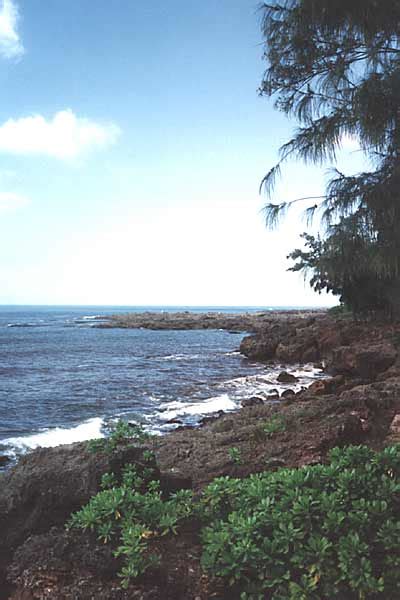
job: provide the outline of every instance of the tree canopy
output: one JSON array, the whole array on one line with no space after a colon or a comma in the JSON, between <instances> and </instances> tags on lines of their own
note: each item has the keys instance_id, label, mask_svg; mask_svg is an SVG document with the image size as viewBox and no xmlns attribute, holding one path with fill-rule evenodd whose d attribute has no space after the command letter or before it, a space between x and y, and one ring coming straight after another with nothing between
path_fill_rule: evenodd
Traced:
<instances>
[{"instance_id":1,"label":"tree canopy","mask_svg":"<svg viewBox=\"0 0 400 600\"><path fill-rule=\"evenodd\" d=\"M316 164L334 160L345 136L356 138L369 161L370 169L350 176L335 170L321 202L312 205L308 210L310 217L319 210L325 229L325 236L319 247L320 260L329 254L330 276L319 278L325 267L316 268L315 256L297 250L290 257L300 259L296 270L307 267L314 269L315 278L310 281L316 289L330 289L337 293L344 286L336 286L331 278L352 283L350 287L359 288L360 275L369 282L367 288L379 287L379 307L385 306L391 313L396 302L400 275L400 0L282 0L262 7L263 15L262 28L265 44L264 57L268 64L260 89L261 94L274 97L276 108L297 119L299 126L293 137L280 150L280 161L263 178L262 187L269 194L285 160L294 157ZM277 204L271 202L265 206L267 223L272 226L292 202L285 201Z\"/></svg>"}]
</instances>

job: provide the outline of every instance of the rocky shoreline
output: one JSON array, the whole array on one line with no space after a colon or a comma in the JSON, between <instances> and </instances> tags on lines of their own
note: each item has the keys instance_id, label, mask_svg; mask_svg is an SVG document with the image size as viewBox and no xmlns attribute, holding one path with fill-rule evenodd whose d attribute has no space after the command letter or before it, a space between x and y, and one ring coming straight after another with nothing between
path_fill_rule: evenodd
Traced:
<instances>
[{"instance_id":1,"label":"rocky shoreline","mask_svg":"<svg viewBox=\"0 0 400 600\"><path fill-rule=\"evenodd\" d=\"M222 329L233 332L255 332L269 327L272 322L285 321L296 319L305 319L326 313L325 309L296 310L280 310L240 313L242 314L217 312L197 313L187 311L181 312L151 312L119 314L108 317L99 317L100 322L94 324L95 327L104 329L115 328L122 328L135 329L139 328L157 330L187 330Z\"/></svg>"},{"instance_id":2,"label":"rocky shoreline","mask_svg":"<svg viewBox=\"0 0 400 600\"><path fill-rule=\"evenodd\" d=\"M252 473L284 467L295 467L323 462L332 447L363 443L375 449L400 441L400 324L362 324L346 320L334 320L324 313L262 318L252 330L254 334L242 340L241 352L251 359L285 365L304 362L323 362L330 377L314 383L306 390L286 395L277 403L254 402L235 413L216 415L208 419L198 428L183 427L151 442L150 447L154 450L163 493L167 495L177 489L191 487L196 494L216 476L244 477ZM161 566L148 577L131 583L127 590L122 589L117 574L120 565L107 545L99 543L93 535L65 531L63 526L69 515L99 490L101 477L107 471L120 472L125 462L142 463L144 446L120 446L112 455L88 453L86 443L38 450L26 456L12 469L0 478L0 539L1 597L17 600L52 599L83 599L202 600L225 597L201 570L198 530L195 523L175 536L165 536L157 548L162 557ZM261 435L260 424L277 416L284 422L284 428L270 436ZM229 452L233 446L241 455L240 465Z\"/></svg>"}]
</instances>

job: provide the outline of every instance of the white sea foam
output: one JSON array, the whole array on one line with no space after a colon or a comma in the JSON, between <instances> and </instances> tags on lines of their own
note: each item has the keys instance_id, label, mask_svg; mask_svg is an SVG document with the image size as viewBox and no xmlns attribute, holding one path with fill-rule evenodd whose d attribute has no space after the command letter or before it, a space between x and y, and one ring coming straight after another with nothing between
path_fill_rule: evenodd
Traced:
<instances>
[{"instance_id":1,"label":"white sea foam","mask_svg":"<svg viewBox=\"0 0 400 600\"><path fill-rule=\"evenodd\" d=\"M239 408L236 402L226 394L221 394L221 395L204 400L200 402L172 402L161 406L162 414L161 412L162 419L166 421L172 419L181 417L184 418L190 416L197 416L214 413L221 410L226 411L231 411Z\"/></svg>"},{"instance_id":2,"label":"white sea foam","mask_svg":"<svg viewBox=\"0 0 400 600\"><path fill-rule=\"evenodd\" d=\"M192 360L200 358L200 354L172 354L170 355L162 356L157 358L162 361L168 361L172 360L176 361L185 360Z\"/></svg>"},{"instance_id":3,"label":"white sea foam","mask_svg":"<svg viewBox=\"0 0 400 600\"><path fill-rule=\"evenodd\" d=\"M103 418L97 417L88 420L81 424L71 428L61 428L59 427L45 430L32 435L10 438L1 441L1 444L7 447L10 454L22 453L40 447L48 448L50 447L98 438L104 436L102 432Z\"/></svg>"},{"instance_id":4,"label":"white sea foam","mask_svg":"<svg viewBox=\"0 0 400 600\"><path fill-rule=\"evenodd\" d=\"M320 369L315 368L312 364L302 366L294 366L287 371L299 379L297 382L283 384L277 381L278 375L284 369L275 367L270 369L264 370L254 375L244 376L239 377L217 384L216 387L226 390L237 399L251 396L252 395L262 395L266 397L273 391L277 391L280 394L289 388L296 392L300 391L302 388L307 387L317 378L325 378L326 374Z\"/></svg>"}]
</instances>

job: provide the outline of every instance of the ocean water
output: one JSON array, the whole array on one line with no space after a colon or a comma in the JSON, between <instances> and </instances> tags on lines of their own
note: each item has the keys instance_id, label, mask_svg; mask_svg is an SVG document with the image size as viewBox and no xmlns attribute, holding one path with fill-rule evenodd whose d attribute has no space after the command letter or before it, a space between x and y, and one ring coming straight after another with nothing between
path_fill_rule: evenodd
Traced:
<instances>
[{"instance_id":1,"label":"ocean water","mask_svg":"<svg viewBox=\"0 0 400 600\"><path fill-rule=\"evenodd\" d=\"M289 369L301 379L296 386L277 385L276 378L281 369L267 367L250 361L240 355L238 349L243 335L217 330L185 331L164 331L117 329L101 329L94 326L98 318L117 313L150 310L176 310L238 312L261 310L252 308L172 307L24 307L0 306L0 453L14 458L30 449L40 446L46 447L104 436L112 422L119 418L140 422L151 432L161 434L180 425L169 421L177 420L185 424L195 424L204 416L221 410L232 411L240 407L241 399L261 394L266 397L275 389L281 391L286 388L299 389L323 374L309 365Z\"/></svg>"}]
</instances>

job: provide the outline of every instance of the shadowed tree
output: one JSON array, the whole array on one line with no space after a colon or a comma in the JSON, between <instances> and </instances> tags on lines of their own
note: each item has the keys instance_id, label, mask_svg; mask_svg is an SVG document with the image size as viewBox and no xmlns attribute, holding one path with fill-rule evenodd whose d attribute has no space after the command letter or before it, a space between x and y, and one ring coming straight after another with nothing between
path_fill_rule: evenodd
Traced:
<instances>
[{"instance_id":1,"label":"shadowed tree","mask_svg":"<svg viewBox=\"0 0 400 600\"><path fill-rule=\"evenodd\" d=\"M319 248L319 261L329 257L329 273L323 280L327 285L319 284L321 289L356 289L361 280L368 281L368 289L376 288L376 307L392 313L398 301L400 264L400 0L284 0L262 6L263 15L262 28L265 41L264 57L268 64L260 89L261 94L274 97L276 108L297 119L299 127L294 136L280 150L280 161L264 177L261 187L269 194L285 160L298 157L306 162L319 164L334 160L345 136L356 137L370 164L370 170L350 176L336 170L327 187L325 196L307 210L310 217L319 211L325 230ZM309 248L310 255L298 249L290 257L301 261L291 270L299 270L308 267L322 273L324 269L312 254L316 247ZM276 203L269 202L265 208L267 225L273 226L293 201ZM352 295L349 291L347 300L352 308Z\"/></svg>"}]
</instances>

